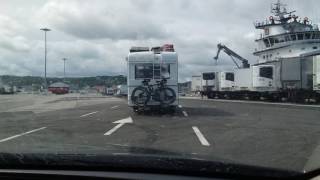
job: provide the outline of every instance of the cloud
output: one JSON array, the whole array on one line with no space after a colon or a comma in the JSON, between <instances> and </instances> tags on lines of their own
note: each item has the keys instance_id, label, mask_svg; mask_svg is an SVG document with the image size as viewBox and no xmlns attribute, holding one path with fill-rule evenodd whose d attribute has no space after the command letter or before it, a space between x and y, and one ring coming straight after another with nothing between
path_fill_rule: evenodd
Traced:
<instances>
[{"instance_id":1,"label":"cloud","mask_svg":"<svg viewBox=\"0 0 320 180\"><path fill-rule=\"evenodd\" d=\"M27 75L43 75L44 63L44 52L43 33L39 29L44 26L53 29L48 35L48 76L63 76L63 63L61 59L65 57L69 59L67 63L67 76L86 76L120 74L126 74L126 65L125 58L131 46L157 46L167 43L173 43L179 55L179 75L181 81L187 80L191 75L218 69L233 69L234 65L230 58L222 52L216 66L213 59L217 51L217 44L221 42L243 57L248 59L251 63L255 63L257 59L252 53L256 46L254 39L259 36L259 31L255 30L253 24L257 20L264 20L270 16L270 4L276 0L235 0L223 1L201 0L177 0L173 1L167 0L119 0L115 1L107 0L100 0L82 1L78 0L62 1L39 1L35 0L26 2L10 1L0 1L0 74ZM320 1L312 0L305 2L296 0L288 1L288 9L297 10L297 15L308 16L315 24L320 21L317 9Z\"/></svg>"},{"instance_id":2,"label":"cloud","mask_svg":"<svg viewBox=\"0 0 320 180\"><path fill-rule=\"evenodd\" d=\"M146 15L141 8L130 1L95 1L91 2L77 1L50 1L42 8L37 16L40 20L49 22L52 27L76 37L87 39L99 39L103 38L116 40L125 39L140 39L159 38L163 38L168 35L162 25L157 23L157 19L150 14ZM139 0L140 4L146 4Z\"/></svg>"}]
</instances>

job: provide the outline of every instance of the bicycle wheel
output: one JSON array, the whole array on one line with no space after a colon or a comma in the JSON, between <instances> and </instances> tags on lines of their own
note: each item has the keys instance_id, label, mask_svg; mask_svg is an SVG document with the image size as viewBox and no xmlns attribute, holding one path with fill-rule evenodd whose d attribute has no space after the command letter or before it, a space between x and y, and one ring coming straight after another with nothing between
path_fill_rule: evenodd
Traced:
<instances>
[{"instance_id":1,"label":"bicycle wheel","mask_svg":"<svg viewBox=\"0 0 320 180\"><path fill-rule=\"evenodd\" d=\"M175 91L171 88L165 87L166 88L158 89L156 90L159 92L155 92L159 94L159 101L163 104L168 105L173 103L176 99L176 95Z\"/></svg>"},{"instance_id":2,"label":"bicycle wheel","mask_svg":"<svg viewBox=\"0 0 320 180\"><path fill-rule=\"evenodd\" d=\"M139 106L143 106L147 104L147 103L150 99L150 95L145 87L144 87L138 86L140 87L135 88L132 93L131 95L131 99L134 104Z\"/></svg>"}]
</instances>

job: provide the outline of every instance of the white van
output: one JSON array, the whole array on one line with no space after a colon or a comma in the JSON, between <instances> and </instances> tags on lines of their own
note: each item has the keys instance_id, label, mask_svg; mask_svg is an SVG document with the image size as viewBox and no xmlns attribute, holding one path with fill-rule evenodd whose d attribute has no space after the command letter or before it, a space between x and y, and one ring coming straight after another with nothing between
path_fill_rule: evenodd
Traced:
<instances>
[{"instance_id":1,"label":"white van","mask_svg":"<svg viewBox=\"0 0 320 180\"><path fill-rule=\"evenodd\" d=\"M128 88L128 105L134 108L137 106L132 100L132 94L134 90L138 87L143 86L143 81L148 80L149 85L155 85L152 87L157 88L156 83L166 78L166 87L173 89L176 96L174 102L170 103L170 106L178 106L178 56L176 52L170 51L151 51L145 50L148 48L135 48L138 49L143 49L140 51L138 50L130 51L127 58L128 78L127 82ZM151 97L146 104L146 106L159 106L160 102Z\"/></svg>"}]
</instances>

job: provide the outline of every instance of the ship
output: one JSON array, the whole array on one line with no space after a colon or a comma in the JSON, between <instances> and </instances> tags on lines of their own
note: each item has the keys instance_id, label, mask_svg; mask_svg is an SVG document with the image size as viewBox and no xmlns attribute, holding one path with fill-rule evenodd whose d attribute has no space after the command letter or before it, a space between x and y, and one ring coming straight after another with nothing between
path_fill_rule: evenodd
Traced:
<instances>
[{"instance_id":1,"label":"ship","mask_svg":"<svg viewBox=\"0 0 320 180\"><path fill-rule=\"evenodd\" d=\"M217 54L214 59L218 60L220 52L223 52L230 56L236 67L233 71L203 72L201 83L202 84L201 93L208 96L208 98L249 99L257 99L277 101L310 102L320 102L320 33L318 25L312 23L312 21L307 17L302 18L296 15L296 11L287 11L287 5L282 3L278 0L277 2L271 5L271 16L264 21L258 21L254 22L254 26L259 32L258 37L255 41L257 46L252 54L257 57L257 63L251 65L249 60L241 56L223 44L219 43ZM242 65L238 65L237 61L241 61Z\"/></svg>"}]
</instances>

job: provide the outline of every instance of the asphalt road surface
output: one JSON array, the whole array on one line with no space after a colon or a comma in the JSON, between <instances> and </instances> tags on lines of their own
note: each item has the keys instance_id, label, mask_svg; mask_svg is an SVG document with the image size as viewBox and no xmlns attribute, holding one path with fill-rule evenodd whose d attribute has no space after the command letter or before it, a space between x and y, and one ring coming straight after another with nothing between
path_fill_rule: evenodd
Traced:
<instances>
[{"instance_id":1,"label":"asphalt road surface","mask_svg":"<svg viewBox=\"0 0 320 180\"><path fill-rule=\"evenodd\" d=\"M128 107L126 99L96 95L87 95L72 94L63 96L21 95L12 95L0 96L0 152L6 152L27 153L31 152L48 153L111 153L115 154L148 153L163 155L175 155L192 158L221 159L237 163L296 170L300 170L308 166L309 162L320 160L317 156L319 150L320 130L320 107L300 105L280 104L240 101L202 100L197 98L186 98L178 100L180 105L175 114L160 114L156 113L136 114Z\"/></svg>"}]
</instances>

